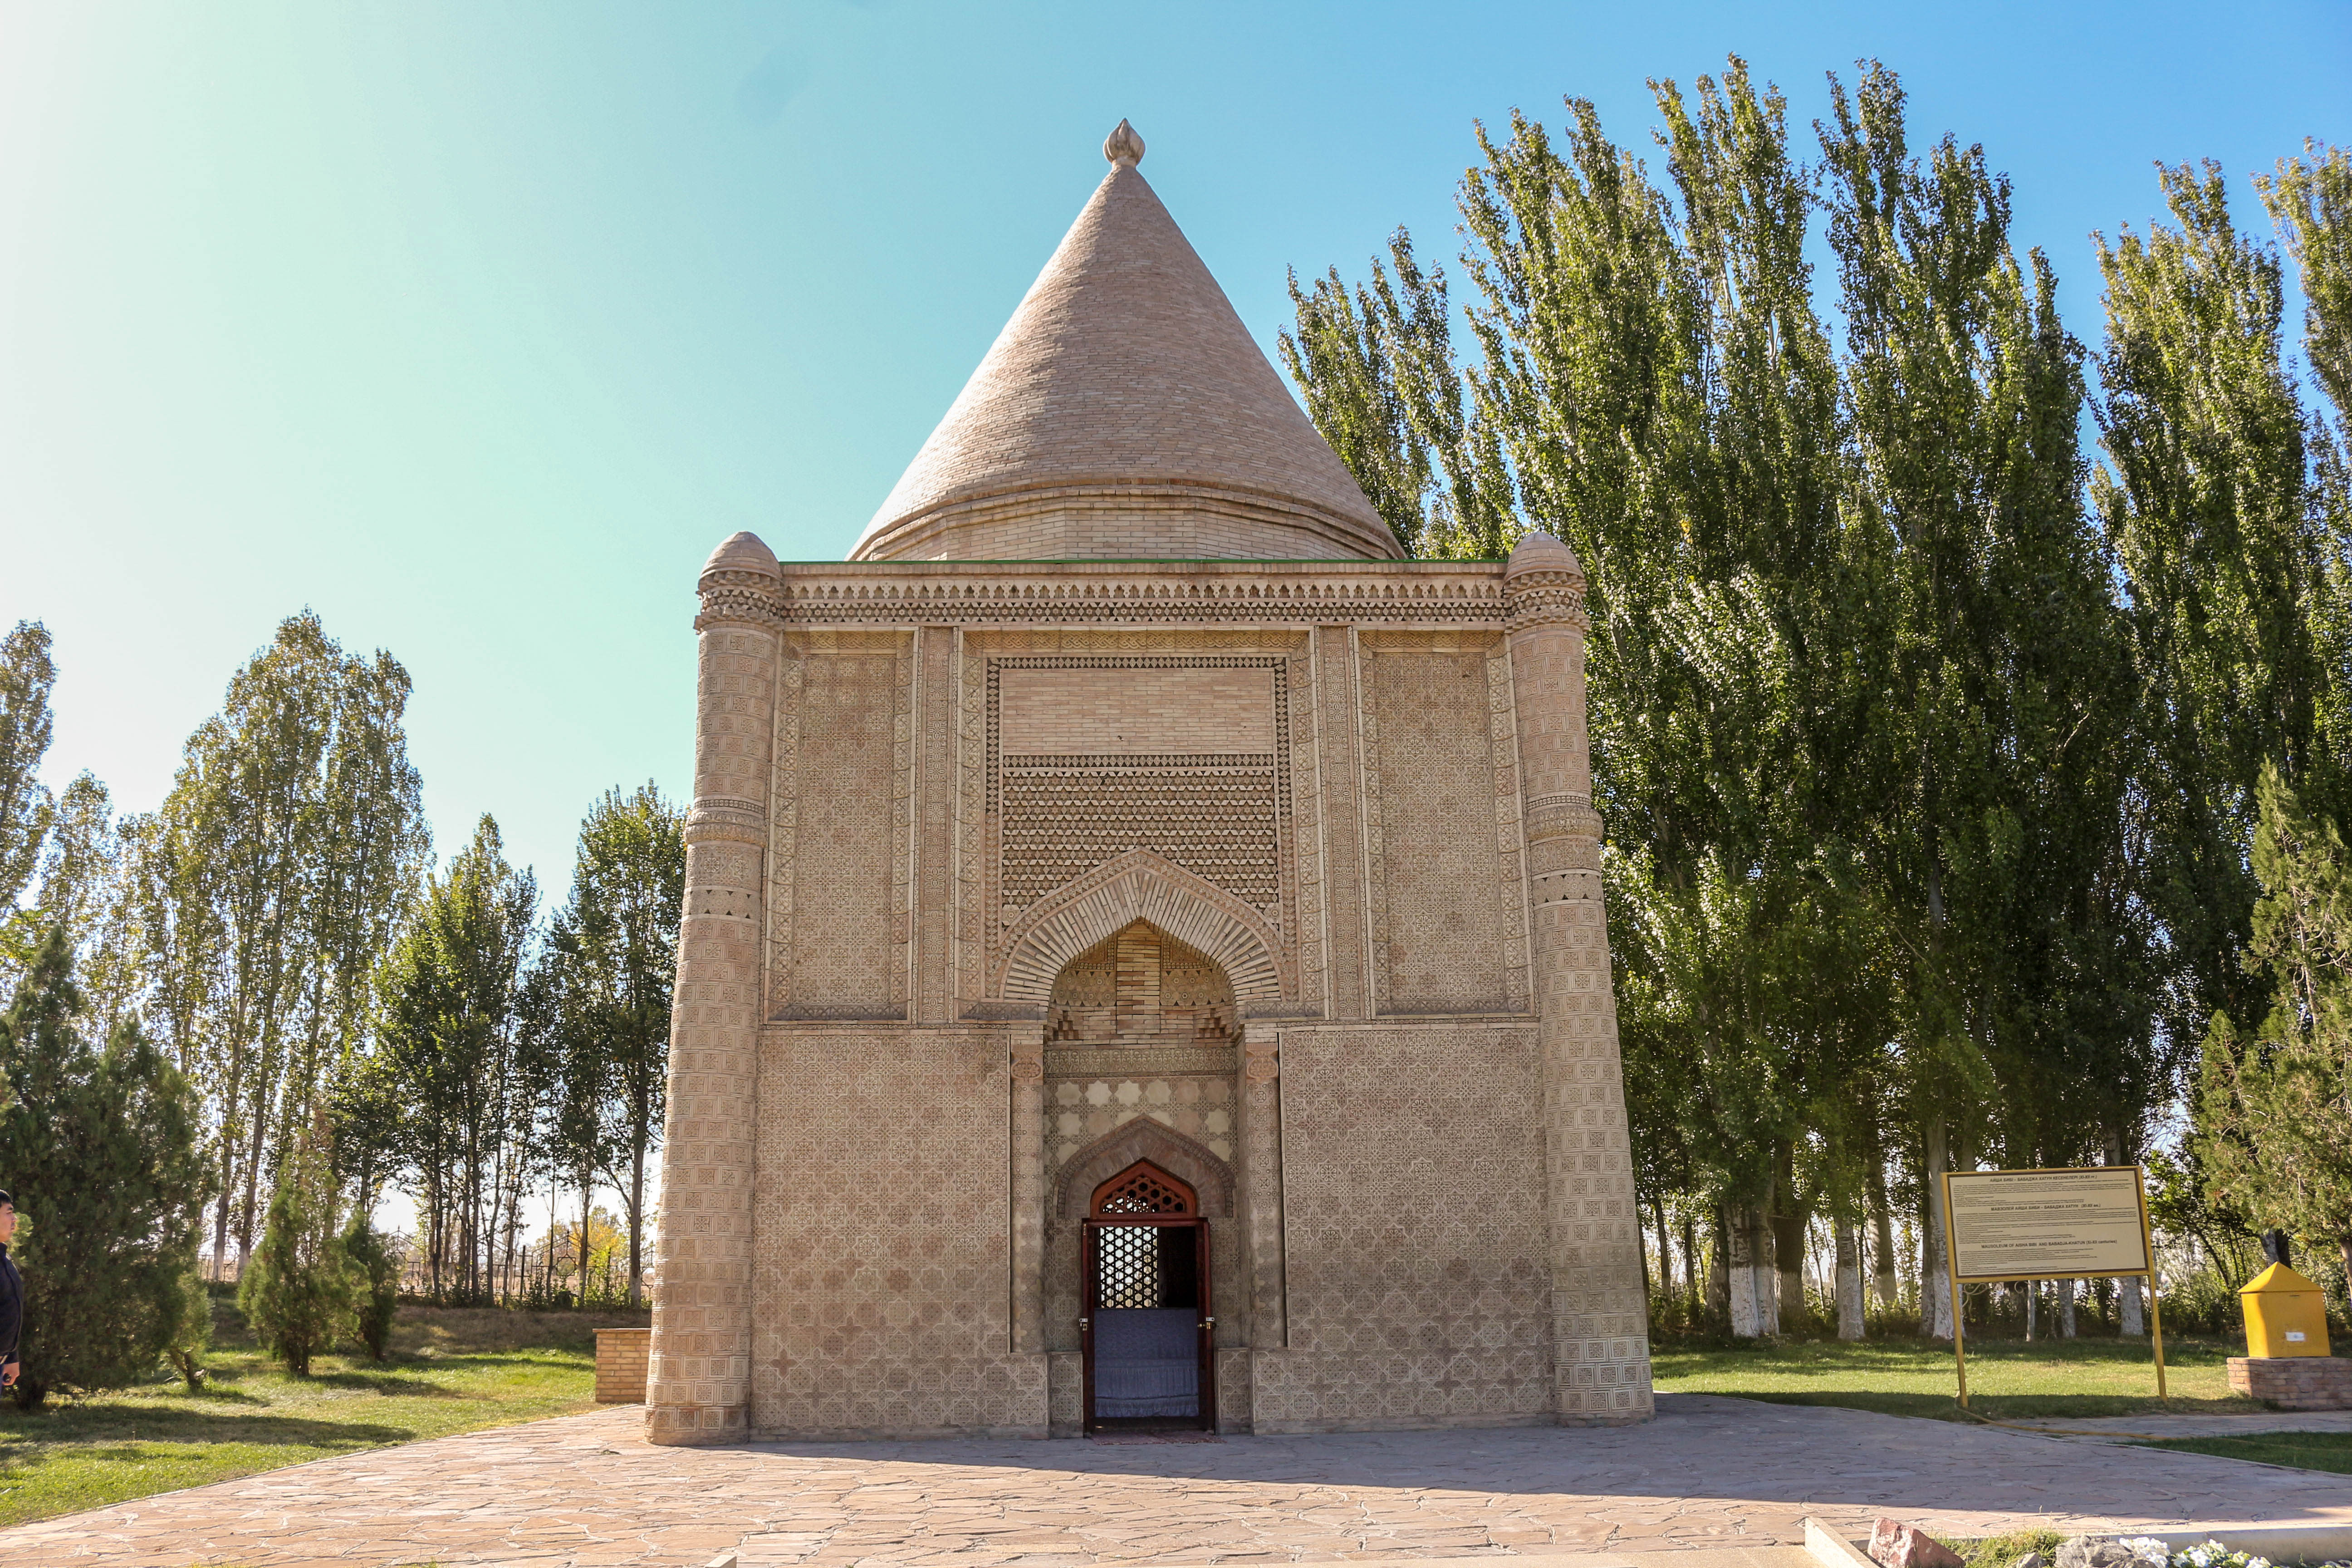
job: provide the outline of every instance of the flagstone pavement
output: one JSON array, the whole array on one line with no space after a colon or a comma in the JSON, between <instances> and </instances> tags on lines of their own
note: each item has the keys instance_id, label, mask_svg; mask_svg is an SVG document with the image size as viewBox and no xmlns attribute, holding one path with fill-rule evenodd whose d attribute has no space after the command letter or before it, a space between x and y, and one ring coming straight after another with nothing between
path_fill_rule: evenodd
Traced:
<instances>
[{"instance_id":1,"label":"flagstone pavement","mask_svg":"<svg viewBox=\"0 0 2352 1568\"><path fill-rule=\"evenodd\" d=\"M698 1568L740 1545L744 1568L778 1564L1050 1568L1107 1563L1292 1563L1372 1556L1396 1568L1405 1560L1601 1551L1614 1554L1800 1544L1808 1513L1856 1538L1884 1511L1950 1538L2045 1525L2063 1529L2269 1522L2352 1529L2352 1483L2344 1477L1872 1413L1676 1394L1661 1397L1659 1419L1641 1426L1228 1437L1213 1442L1134 1444L961 1440L660 1448L642 1440L640 1409L625 1407L355 1454L0 1531L0 1565L182 1565L638 1564ZM1696 1568L1721 1568L1738 1553L1677 1558ZM1749 1552L1751 1564L1788 1555Z\"/></svg>"}]
</instances>

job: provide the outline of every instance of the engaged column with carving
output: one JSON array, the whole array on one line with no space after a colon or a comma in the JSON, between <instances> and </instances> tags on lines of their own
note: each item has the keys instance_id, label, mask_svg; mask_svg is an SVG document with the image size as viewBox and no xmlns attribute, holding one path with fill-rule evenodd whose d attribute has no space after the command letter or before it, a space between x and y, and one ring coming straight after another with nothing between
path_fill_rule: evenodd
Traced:
<instances>
[{"instance_id":1,"label":"engaged column with carving","mask_svg":"<svg viewBox=\"0 0 2352 1568\"><path fill-rule=\"evenodd\" d=\"M1633 1421L1654 1414L1633 1176L1600 868L1601 818L1591 806L1583 663L1585 578L1572 551L1539 532L1522 541L1507 565L1508 633L1528 867L1532 959L1544 1070L1548 1208L1552 1261L1556 1415L1564 1423Z\"/></svg>"},{"instance_id":2,"label":"engaged column with carving","mask_svg":"<svg viewBox=\"0 0 2352 1568\"><path fill-rule=\"evenodd\" d=\"M702 574L694 800L686 824L687 877L670 1050L658 1274L647 1397L649 1439L668 1444L721 1441L744 1436L750 1421L751 1214L757 1049L761 992L761 874L766 847L781 576L773 555L747 531L722 543Z\"/></svg>"}]
</instances>

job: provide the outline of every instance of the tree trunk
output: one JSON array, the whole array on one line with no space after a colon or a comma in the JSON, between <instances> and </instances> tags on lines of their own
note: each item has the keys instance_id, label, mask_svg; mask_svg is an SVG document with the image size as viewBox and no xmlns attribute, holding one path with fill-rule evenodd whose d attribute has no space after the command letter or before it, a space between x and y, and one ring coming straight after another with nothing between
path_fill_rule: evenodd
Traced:
<instances>
[{"instance_id":1,"label":"tree trunk","mask_svg":"<svg viewBox=\"0 0 2352 1568\"><path fill-rule=\"evenodd\" d=\"M1884 1165L1874 1161L1868 1183L1874 1246L1874 1289L1882 1308L1892 1310L1898 1303L1899 1281Z\"/></svg>"},{"instance_id":2,"label":"tree trunk","mask_svg":"<svg viewBox=\"0 0 2352 1568\"><path fill-rule=\"evenodd\" d=\"M1729 1247L1727 1274L1731 1331L1736 1337L1755 1338L1778 1334L1780 1324L1775 1281L1775 1237L1764 1213L1754 1205L1742 1205L1730 1210L1727 1234Z\"/></svg>"},{"instance_id":3,"label":"tree trunk","mask_svg":"<svg viewBox=\"0 0 2352 1568\"><path fill-rule=\"evenodd\" d=\"M1681 1244L1685 1273L1685 1298L1694 1319L1697 1318L1702 1307L1702 1285L1698 1255L1696 1244L1696 1225L1689 1212L1685 1207L1681 1228Z\"/></svg>"},{"instance_id":4,"label":"tree trunk","mask_svg":"<svg viewBox=\"0 0 2352 1568\"><path fill-rule=\"evenodd\" d=\"M645 1149L642 1138L633 1148L632 1184L630 1205L628 1302L633 1309L642 1302L642 1252L645 1171ZM1646 1281L1646 1261L1643 1274Z\"/></svg>"},{"instance_id":5,"label":"tree trunk","mask_svg":"<svg viewBox=\"0 0 2352 1568\"><path fill-rule=\"evenodd\" d=\"M1719 1205L1716 1207L1710 1272L1707 1286L1708 1301L1711 1313L1717 1323L1727 1325L1730 1322L1731 1307L1730 1280L1733 1225L1729 1206Z\"/></svg>"},{"instance_id":6,"label":"tree trunk","mask_svg":"<svg viewBox=\"0 0 2352 1568\"><path fill-rule=\"evenodd\" d=\"M1857 1228L1849 1219L1841 1218L1834 1222L1833 1230L1836 1258L1835 1272L1835 1291L1838 1339L1844 1341L1861 1341L1865 1337L1864 1301L1860 1237Z\"/></svg>"},{"instance_id":7,"label":"tree trunk","mask_svg":"<svg viewBox=\"0 0 2352 1568\"><path fill-rule=\"evenodd\" d=\"M2071 1279L2057 1280L2060 1334L2063 1339L2072 1339L2077 1336L2077 1321L2076 1306L2077 1280Z\"/></svg>"},{"instance_id":8,"label":"tree trunk","mask_svg":"<svg viewBox=\"0 0 2352 1568\"><path fill-rule=\"evenodd\" d=\"M1950 1340L1953 1336L1950 1291L1948 1278L1942 1173L1948 1168L1947 1128L1941 1117L1931 1117L1926 1124L1923 1140L1925 1214L1922 1238L1921 1317L1923 1336L1936 1340Z\"/></svg>"},{"instance_id":9,"label":"tree trunk","mask_svg":"<svg viewBox=\"0 0 2352 1568\"><path fill-rule=\"evenodd\" d=\"M2137 1338L2147 1336L2141 1280L2138 1277L2118 1278L2116 1281L2118 1294L2118 1329L2121 1338ZM2106 1139L2105 1163L2111 1166L2126 1163L2124 1142L2121 1132L2110 1131Z\"/></svg>"},{"instance_id":10,"label":"tree trunk","mask_svg":"<svg viewBox=\"0 0 2352 1568\"><path fill-rule=\"evenodd\" d=\"M1746 1210L1725 1207L1721 1232L1724 1241L1726 1302L1729 1329L1735 1338L1755 1338L1760 1332L1753 1288L1752 1233L1746 1223Z\"/></svg>"},{"instance_id":11,"label":"tree trunk","mask_svg":"<svg viewBox=\"0 0 2352 1568\"><path fill-rule=\"evenodd\" d=\"M2139 1338L2147 1335L2142 1279L2137 1276L2117 1279L2119 1336L2126 1338Z\"/></svg>"},{"instance_id":12,"label":"tree trunk","mask_svg":"<svg viewBox=\"0 0 2352 1568\"><path fill-rule=\"evenodd\" d=\"M1806 1293L1804 1274L1808 1215L1790 1204L1772 1209L1769 1218L1774 1271L1774 1331L1800 1332L1811 1326L1812 1316Z\"/></svg>"}]
</instances>

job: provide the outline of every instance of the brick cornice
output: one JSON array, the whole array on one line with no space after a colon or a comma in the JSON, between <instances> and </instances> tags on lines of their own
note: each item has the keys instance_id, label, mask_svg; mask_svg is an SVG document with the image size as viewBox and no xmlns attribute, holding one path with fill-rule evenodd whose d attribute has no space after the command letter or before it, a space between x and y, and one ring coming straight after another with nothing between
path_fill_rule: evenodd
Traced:
<instances>
[{"instance_id":1,"label":"brick cornice","mask_svg":"<svg viewBox=\"0 0 2352 1568\"><path fill-rule=\"evenodd\" d=\"M963 625L1202 626L1370 624L1500 630L1510 615L1500 562L894 562L785 564L780 584L704 581L703 617L803 626Z\"/></svg>"}]
</instances>

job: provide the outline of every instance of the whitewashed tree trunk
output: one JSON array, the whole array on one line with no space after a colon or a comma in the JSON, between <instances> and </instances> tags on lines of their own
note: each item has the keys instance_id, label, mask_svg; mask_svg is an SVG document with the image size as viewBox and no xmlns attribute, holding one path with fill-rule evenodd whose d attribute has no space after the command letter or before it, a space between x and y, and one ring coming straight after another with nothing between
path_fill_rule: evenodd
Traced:
<instances>
[{"instance_id":1,"label":"whitewashed tree trunk","mask_svg":"<svg viewBox=\"0 0 2352 1568\"><path fill-rule=\"evenodd\" d=\"M1840 1218L1833 1226L1836 1257L1834 1290L1836 1304L1838 1338L1846 1341L1860 1341L1865 1337L1865 1309L1860 1237L1856 1226L1849 1220Z\"/></svg>"},{"instance_id":2,"label":"whitewashed tree trunk","mask_svg":"<svg viewBox=\"0 0 2352 1568\"><path fill-rule=\"evenodd\" d=\"M2025 1340L2030 1342L2036 1339L2039 1299L2038 1281L2025 1281L2021 1286L2024 1295Z\"/></svg>"},{"instance_id":3,"label":"whitewashed tree trunk","mask_svg":"<svg viewBox=\"0 0 2352 1568\"><path fill-rule=\"evenodd\" d=\"M2059 1303L2060 1333L2063 1338L2071 1339L2077 1336L2076 1297L2079 1281L2070 1279L2058 1281L2060 1293Z\"/></svg>"},{"instance_id":4,"label":"whitewashed tree trunk","mask_svg":"<svg viewBox=\"0 0 2352 1568\"><path fill-rule=\"evenodd\" d=\"M2144 1313L2143 1281L2137 1277L2118 1279L2118 1314L2121 1337L2131 1338L2146 1337L2147 1332Z\"/></svg>"},{"instance_id":5,"label":"whitewashed tree trunk","mask_svg":"<svg viewBox=\"0 0 2352 1568\"><path fill-rule=\"evenodd\" d=\"M1745 1211L1750 1232L1751 1289L1756 1303L1760 1334L1776 1337L1783 1328L1777 1244L1769 1215L1759 1207Z\"/></svg>"},{"instance_id":6,"label":"whitewashed tree trunk","mask_svg":"<svg viewBox=\"0 0 2352 1568\"><path fill-rule=\"evenodd\" d=\"M1893 1309L1898 1304L1900 1286L1891 1220L1883 1193L1879 1193L1874 1200L1873 1219L1875 1248L1874 1287L1882 1309Z\"/></svg>"},{"instance_id":7,"label":"whitewashed tree trunk","mask_svg":"<svg viewBox=\"0 0 2352 1568\"><path fill-rule=\"evenodd\" d=\"M1763 1332L1759 1315L1753 1247L1756 1237L1748 1208L1727 1209L1727 1279L1731 1333L1738 1338L1756 1338Z\"/></svg>"},{"instance_id":8,"label":"whitewashed tree trunk","mask_svg":"<svg viewBox=\"0 0 2352 1568\"><path fill-rule=\"evenodd\" d=\"M1927 1338L1942 1340L1953 1338L1952 1305L1946 1259L1946 1237L1942 1174L1948 1162L1946 1128L1940 1118L1930 1119L1924 1131L1925 1178L1928 1198L1926 1234L1923 1237L1923 1274L1921 1283L1922 1329Z\"/></svg>"}]
</instances>

